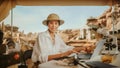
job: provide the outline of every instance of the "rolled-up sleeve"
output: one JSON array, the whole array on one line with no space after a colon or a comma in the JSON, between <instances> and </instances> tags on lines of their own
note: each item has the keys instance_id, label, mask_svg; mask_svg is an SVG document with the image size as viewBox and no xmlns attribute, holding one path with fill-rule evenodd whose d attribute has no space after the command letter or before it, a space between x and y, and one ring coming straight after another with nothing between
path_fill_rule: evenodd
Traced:
<instances>
[{"instance_id":1,"label":"rolled-up sleeve","mask_svg":"<svg viewBox=\"0 0 120 68\"><path fill-rule=\"evenodd\" d=\"M42 64L43 63L48 61L48 54L46 53L42 54L40 54L39 56L39 60Z\"/></svg>"}]
</instances>

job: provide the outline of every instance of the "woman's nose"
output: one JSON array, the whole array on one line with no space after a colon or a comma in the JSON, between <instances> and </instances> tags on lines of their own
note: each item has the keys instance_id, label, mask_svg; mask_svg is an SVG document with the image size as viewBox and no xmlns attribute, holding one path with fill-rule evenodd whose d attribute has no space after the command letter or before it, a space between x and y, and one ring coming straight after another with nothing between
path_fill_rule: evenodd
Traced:
<instances>
[{"instance_id":1,"label":"woman's nose","mask_svg":"<svg viewBox=\"0 0 120 68\"><path fill-rule=\"evenodd\" d=\"M53 28L54 27L57 25L53 24Z\"/></svg>"}]
</instances>

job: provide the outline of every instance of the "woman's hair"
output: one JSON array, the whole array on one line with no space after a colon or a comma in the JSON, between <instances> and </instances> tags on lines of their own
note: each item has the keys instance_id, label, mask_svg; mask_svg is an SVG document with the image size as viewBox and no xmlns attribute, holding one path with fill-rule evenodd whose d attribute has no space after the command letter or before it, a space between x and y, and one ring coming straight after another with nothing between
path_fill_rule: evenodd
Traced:
<instances>
[{"instance_id":1,"label":"woman's hair","mask_svg":"<svg viewBox=\"0 0 120 68\"><path fill-rule=\"evenodd\" d=\"M50 20L48 20L47 22L47 26L49 24ZM60 20L57 20L59 25L60 25Z\"/></svg>"}]
</instances>

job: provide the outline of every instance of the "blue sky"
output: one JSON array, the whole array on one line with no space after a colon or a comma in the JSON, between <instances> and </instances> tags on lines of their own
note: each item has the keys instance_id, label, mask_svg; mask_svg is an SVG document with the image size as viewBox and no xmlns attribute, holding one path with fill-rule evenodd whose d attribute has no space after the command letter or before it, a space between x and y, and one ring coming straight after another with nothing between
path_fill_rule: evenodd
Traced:
<instances>
[{"instance_id":1,"label":"blue sky","mask_svg":"<svg viewBox=\"0 0 120 68\"><path fill-rule=\"evenodd\" d=\"M73 29L84 28L84 27L86 24L86 20L91 17L91 16L96 17L100 16L103 12L109 8L109 6L16 6L13 10L13 25L17 26L19 27L19 31L23 31L23 29L25 33L32 32L41 32L46 30L47 28L46 26L42 25L42 21L46 19L49 14L54 13L58 14L61 17L59 18L65 21L65 23L59 28L60 30L67 29ZM9 16L4 20L5 24L10 24L11 20L10 13Z\"/></svg>"}]
</instances>

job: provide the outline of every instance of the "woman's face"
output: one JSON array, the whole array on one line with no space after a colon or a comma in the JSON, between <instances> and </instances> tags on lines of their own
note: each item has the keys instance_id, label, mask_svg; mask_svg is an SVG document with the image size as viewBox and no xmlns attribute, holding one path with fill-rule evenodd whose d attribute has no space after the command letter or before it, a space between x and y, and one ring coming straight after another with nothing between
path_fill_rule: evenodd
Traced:
<instances>
[{"instance_id":1,"label":"woman's face","mask_svg":"<svg viewBox=\"0 0 120 68\"><path fill-rule=\"evenodd\" d=\"M55 33L57 30L59 26L59 22L56 20L52 20L48 22L48 28L50 32Z\"/></svg>"}]
</instances>

